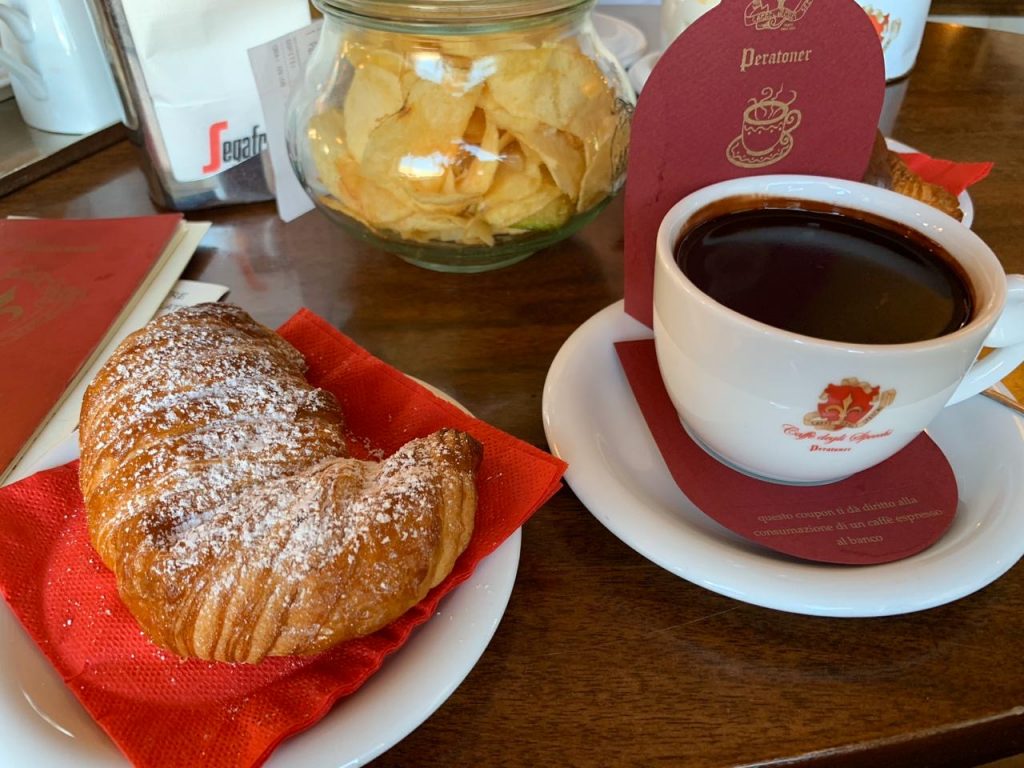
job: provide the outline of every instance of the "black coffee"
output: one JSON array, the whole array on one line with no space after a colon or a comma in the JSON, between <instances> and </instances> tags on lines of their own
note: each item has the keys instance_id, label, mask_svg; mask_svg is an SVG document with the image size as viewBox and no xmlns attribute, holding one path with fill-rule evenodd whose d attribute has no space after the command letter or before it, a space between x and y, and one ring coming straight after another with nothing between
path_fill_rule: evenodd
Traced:
<instances>
[{"instance_id":1,"label":"black coffee","mask_svg":"<svg viewBox=\"0 0 1024 768\"><path fill-rule=\"evenodd\" d=\"M695 286L720 303L748 317L783 330L832 341L875 344L907 343L940 337L964 326L971 318L972 300L968 285L940 246L912 231L899 231L833 210L770 208L730 212L708 219L684 235L677 246L676 261Z\"/></svg>"}]
</instances>

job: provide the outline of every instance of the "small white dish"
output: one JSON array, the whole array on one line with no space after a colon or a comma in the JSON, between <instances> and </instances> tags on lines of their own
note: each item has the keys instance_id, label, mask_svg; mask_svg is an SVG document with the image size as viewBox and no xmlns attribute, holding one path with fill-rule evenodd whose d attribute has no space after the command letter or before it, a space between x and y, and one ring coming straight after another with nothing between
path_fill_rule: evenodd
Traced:
<instances>
[{"instance_id":1,"label":"small white dish","mask_svg":"<svg viewBox=\"0 0 1024 768\"><path fill-rule=\"evenodd\" d=\"M641 92L654 67L662 55L662 51L653 51L642 56L633 63L628 72L629 79L633 87L637 94Z\"/></svg>"},{"instance_id":2,"label":"small white dish","mask_svg":"<svg viewBox=\"0 0 1024 768\"><path fill-rule=\"evenodd\" d=\"M592 19L597 33L608 49L619 61L623 68L628 69L643 53L647 47L647 41L643 32L633 24L620 18L602 13L597 12L592 14Z\"/></svg>"},{"instance_id":3,"label":"small white dish","mask_svg":"<svg viewBox=\"0 0 1024 768\"><path fill-rule=\"evenodd\" d=\"M675 485L647 428L616 356L615 341L652 337L650 329L624 313L621 301L596 314L573 333L556 355L545 382L542 407L546 435L552 452L570 464L565 479L592 514L623 542L648 559L688 581L740 601L793 613L840 617L865 617L909 613L948 603L979 590L1007 572L1024 552L1024 420L985 398L975 397L944 410L928 431L946 455L956 475L961 500L951 529L933 547L905 560L867 567L837 566L795 560L747 542L704 515Z\"/></svg>"},{"instance_id":4,"label":"small white dish","mask_svg":"<svg viewBox=\"0 0 1024 768\"><path fill-rule=\"evenodd\" d=\"M309 729L285 741L266 762L267 768L351 768L367 763L403 739L429 717L452 694L483 654L504 614L517 575L522 533L518 530L478 566L471 578L444 597L434 617L413 632L408 641L357 692L339 701L321 721ZM49 768L106 768L129 765L123 755L75 698L2 600L0 600L0 743L3 747L2 765L37 765ZM42 459L36 471L66 463L79 456L76 433ZM424 383L439 396L459 405L444 393Z\"/></svg>"}]
</instances>

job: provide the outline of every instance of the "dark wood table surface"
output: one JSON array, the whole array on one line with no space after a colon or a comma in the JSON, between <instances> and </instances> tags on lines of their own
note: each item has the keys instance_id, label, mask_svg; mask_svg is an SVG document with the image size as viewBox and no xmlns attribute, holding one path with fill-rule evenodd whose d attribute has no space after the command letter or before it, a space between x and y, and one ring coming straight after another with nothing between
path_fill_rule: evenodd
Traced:
<instances>
[{"instance_id":1,"label":"dark wood table surface","mask_svg":"<svg viewBox=\"0 0 1024 768\"><path fill-rule=\"evenodd\" d=\"M608 532L565 488L525 526L518 579L508 609L488 649L464 682L430 719L374 763L381 766L620 766L834 765L839 766L967 766L1024 751L1024 566L1018 565L990 586L958 602L916 614L887 618L842 620L792 615L736 602L681 580L644 559ZM279 324L301 306L310 307L387 362L448 392L481 418L537 446L546 447L541 416L541 389L550 363L563 342L585 319L622 296L622 208L620 199L579 235L508 269L477 275L447 275L423 271L353 240L315 212L284 226L270 204L214 209L192 217L214 222L185 276L230 285L230 298L269 326ZM919 61L911 77L892 134L906 143L949 159L996 161L992 175L971 191L977 213L974 228L998 253L1008 271L1024 272L1024 36L930 24ZM0 200L0 213L55 217L121 216L153 212L133 148L124 141Z\"/></svg>"}]
</instances>

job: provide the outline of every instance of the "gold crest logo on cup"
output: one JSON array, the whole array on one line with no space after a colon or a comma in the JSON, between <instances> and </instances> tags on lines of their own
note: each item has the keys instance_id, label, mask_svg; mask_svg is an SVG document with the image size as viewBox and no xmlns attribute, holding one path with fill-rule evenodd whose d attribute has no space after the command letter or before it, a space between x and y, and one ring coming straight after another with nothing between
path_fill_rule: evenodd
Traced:
<instances>
[{"instance_id":1,"label":"gold crest logo on cup","mask_svg":"<svg viewBox=\"0 0 1024 768\"><path fill-rule=\"evenodd\" d=\"M866 13L878 36L884 52L898 35L902 25L901 18L893 18L891 14L875 8L871 6L863 6Z\"/></svg>"},{"instance_id":2,"label":"gold crest logo on cup","mask_svg":"<svg viewBox=\"0 0 1024 768\"><path fill-rule=\"evenodd\" d=\"M782 86L777 91L768 86L761 91L760 98L752 97L743 112L740 135L733 139L726 151L727 160L734 165L743 168L763 168L778 162L789 154L794 144L793 133L801 125L802 112L793 107L798 95L794 90L784 94Z\"/></svg>"},{"instance_id":3,"label":"gold crest logo on cup","mask_svg":"<svg viewBox=\"0 0 1024 768\"><path fill-rule=\"evenodd\" d=\"M856 428L863 427L875 418L880 412L893 403L896 397L896 389L883 390L879 387L852 377L842 379L840 384L828 384L821 393L816 410L806 414L803 421L805 425L835 431L847 428Z\"/></svg>"}]
</instances>

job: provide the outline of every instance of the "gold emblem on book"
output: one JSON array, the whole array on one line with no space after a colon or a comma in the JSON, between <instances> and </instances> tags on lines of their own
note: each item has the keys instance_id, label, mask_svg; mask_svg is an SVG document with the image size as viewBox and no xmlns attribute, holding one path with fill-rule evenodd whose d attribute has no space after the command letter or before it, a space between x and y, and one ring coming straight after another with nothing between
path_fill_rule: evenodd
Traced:
<instances>
[{"instance_id":1,"label":"gold emblem on book","mask_svg":"<svg viewBox=\"0 0 1024 768\"><path fill-rule=\"evenodd\" d=\"M753 26L757 31L770 30L786 30L793 29L797 23L805 14L814 0L798 0L794 3L783 0L752 0L745 9L744 18L744 26Z\"/></svg>"},{"instance_id":2,"label":"gold emblem on book","mask_svg":"<svg viewBox=\"0 0 1024 768\"><path fill-rule=\"evenodd\" d=\"M14 341L26 335L39 326L58 315L82 295L81 291L62 284L49 274L25 269L13 269L0 275L0 346Z\"/></svg>"},{"instance_id":3,"label":"gold emblem on book","mask_svg":"<svg viewBox=\"0 0 1024 768\"><path fill-rule=\"evenodd\" d=\"M789 154L794 145L793 132L801 125L802 112L792 106L797 97L795 90L783 97L783 87L777 90L767 87L762 89L760 98L752 97L743 112L741 132L726 148L726 157L730 163L740 168L763 168L777 163Z\"/></svg>"},{"instance_id":4,"label":"gold emblem on book","mask_svg":"<svg viewBox=\"0 0 1024 768\"><path fill-rule=\"evenodd\" d=\"M0 315L9 315L15 318L19 318L24 312L23 308L19 305L15 303L16 299L15 295L16 291L16 287L12 286L7 290L0 294Z\"/></svg>"}]
</instances>

